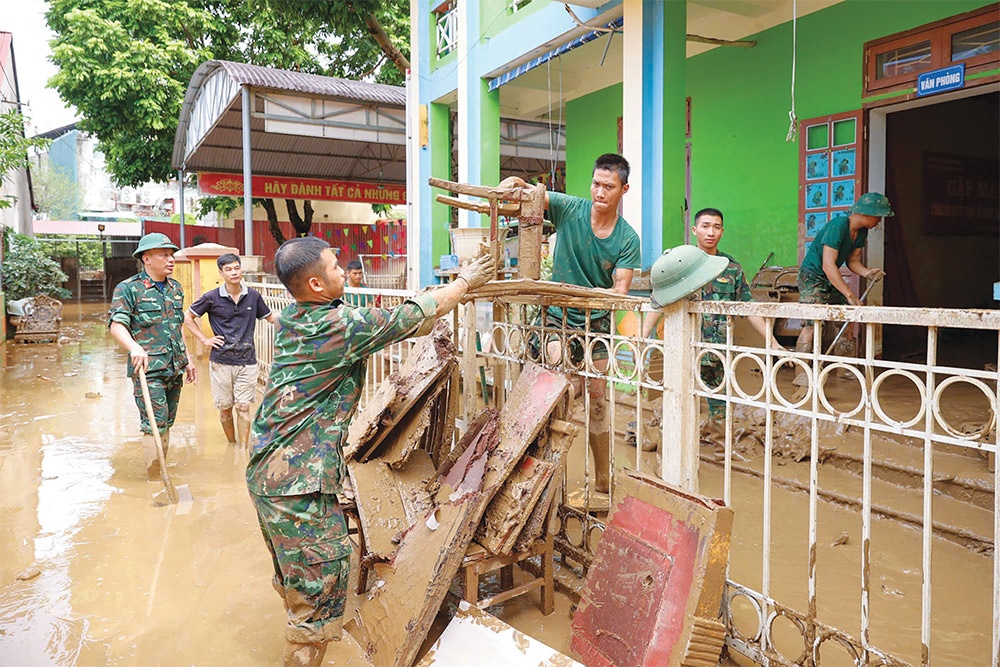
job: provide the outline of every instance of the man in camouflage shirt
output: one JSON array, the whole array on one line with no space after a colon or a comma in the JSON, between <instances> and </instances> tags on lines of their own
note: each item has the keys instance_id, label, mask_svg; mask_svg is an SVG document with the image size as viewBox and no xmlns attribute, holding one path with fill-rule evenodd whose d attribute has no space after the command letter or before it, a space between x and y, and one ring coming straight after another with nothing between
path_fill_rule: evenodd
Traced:
<instances>
[{"instance_id":1,"label":"man in camouflage shirt","mask_svg":"<svg viewBox=\"0 0 1000 667\"><path fill-rule=\"evenodd\" d=\"M348 576L350 549L346 526L336 495L342 491L347 472L341 448L363 387L367 357L394 343L430 332L436 319L451 310L466 293L484 284L496 274L493 259L485 257L463 267L456 282L408 300L394 309L355 307L343 304L345 275L329 245L317 237L290 239L276 253L275 268L279 278L296 300L280 314L270 377L251 431L251 456L247 469L247 483L274 567L273 585L283 599L287 614L286 643L283 660L286 665L321 665L328 641L340 639Z\"/></svg>"},{"instance_id":2,"label":"man in camouflage shirt","mask_svg":"<svg viewBox=\"0 0 1000 667\"><path fill-rule=\"evenodd\" d=\"M697 240L697 247L710 255L719 255L729 259L729 264L722 274L702 288L701 300L737 301L752 302L752 294L741 265L731 256L717 249L724 232L723 214L719 209L707 208L697 212L692 230ZM726 315L704 314L702 320L702 341L723 344L726 340ZM706 353L701 360L701 377L708 387L715 388L724 381L723 367L718 357L711 353ZM710 425L719 423L725 412L724 402L717 399L708 399L708 414ZM752 316L747 319L764 339L768 338L767 326L764 318ZM777 341L771 336L773 349L783 349Z\"/></svg>"},{"instance_id":3,"label":"man in camouflage shirt","mask_svg":"<svg viewBox=\"0 0 1000 667\"><path fill-rule=\"evenodd\" d=\"M138 369L145 371L156 423L160 432L165 456L169 447L169 430L175 419L182 386L185 380L195 382L197 374L194 364L188 354L181 330L184 319L183 292L180 284L169 277L174 269L174 252L178 249L165 234L152 233L143 236L133 256L142 262L143 268L139 273L119 283L114 290L108 318L109 332L116 341L129 352L128 375L133 380L135 401L139 411L147 476L151 481L160 479L160 466L144 402Z\"/></svg>"}]
</instances>

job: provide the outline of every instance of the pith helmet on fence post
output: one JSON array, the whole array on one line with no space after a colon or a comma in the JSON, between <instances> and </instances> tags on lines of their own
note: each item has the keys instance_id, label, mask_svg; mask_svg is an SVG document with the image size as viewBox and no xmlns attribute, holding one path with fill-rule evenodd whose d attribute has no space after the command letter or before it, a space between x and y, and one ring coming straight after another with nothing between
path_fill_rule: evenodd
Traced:
<instances>
[{"instance_id":1,"label":"pith helmet on fence post","mask_svg":"<svg viewBox=\"0 0 1000 667\"><path fill-rule=\"evenodd\" d=\"M652 288L651 305L655 308L661 308L691 294L720 275L728 267L729 259L718 255L709 255L695 246L683 245L668 250L655 261L651 270L650 279Z\"/></svg>"},{"instance_id":2,"label":"pith helmet on fence post","mask_svg":"<svg viewBox=\"0 0 1000 667\"><path fill-rule=\"evenodd\" d=\"M133 253L133 257L137 259L141 258L142 254L149 250L162 248L166 248L175 250L179 250L178 246L173 243L167 235L160 233L150 233L143 236L140 240L137 248Z\"/></svg>"}]
</instances>

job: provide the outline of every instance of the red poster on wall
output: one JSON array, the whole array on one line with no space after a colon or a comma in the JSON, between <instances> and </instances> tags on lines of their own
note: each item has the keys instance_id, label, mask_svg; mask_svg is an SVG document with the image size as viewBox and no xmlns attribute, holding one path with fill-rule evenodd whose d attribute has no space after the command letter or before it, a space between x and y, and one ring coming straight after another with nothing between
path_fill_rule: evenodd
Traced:
<instances>
[{"instance_id":1,"label":"red poster on wall","mask_svg":"<svg viewBox=\"0 0 1000 667\"><path fill-rule=\"evenodd\" d=\"M252 179L252 196L262 198L281 198L400 205L406 204L406 189L404 185L361 182L254 175ZM198 177L199 192L204 195L239 197L243 197L243 180L242 175L210 172L199 172Z\"/></svg>"}]
</instances>

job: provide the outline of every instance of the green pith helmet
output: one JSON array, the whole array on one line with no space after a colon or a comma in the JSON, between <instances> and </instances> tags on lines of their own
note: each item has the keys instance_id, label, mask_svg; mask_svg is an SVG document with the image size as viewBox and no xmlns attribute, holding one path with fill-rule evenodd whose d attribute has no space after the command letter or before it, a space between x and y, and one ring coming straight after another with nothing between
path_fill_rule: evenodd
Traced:
<instances>
[{"instance_id":1,"label":"green pith helmet","mask_svg":"<svg viewBox=\"0 0 1000 667\"><path fill-rule=\"evenodd\" d=\"M668 250L655 261L651 269L650 280L652 288L651 305L655 308L661 308L689 295L717 277L728 267L729 259L719 255L709 255L695 246L683 245Z\"/></svg>"},{"instance_id":2,"label":"green pith helmet","mask_svg":"<svg viewBox=\"0 0 1000 667\"><path fill-rule=\"evenodd\" d=\"M850 209L850 212L865 215L879 217L893 217L895 213L891 210L889 200L885 195L875 192L869 192L862 195Z\"/></svg>"},{"instance_id":3,"label":"green pith helmet","mask_svg":"<svg viewBox=\"0 0 1000 667\"><path fill-rule=\"evenodd\" d=\"M137 248L132 256L139 259L145 251L161 248L166 248L175 250L179 250L178 246L172 243L167 235L160 233L150 233L143 236L140 240Z\"/></svg>"}]
</instances>

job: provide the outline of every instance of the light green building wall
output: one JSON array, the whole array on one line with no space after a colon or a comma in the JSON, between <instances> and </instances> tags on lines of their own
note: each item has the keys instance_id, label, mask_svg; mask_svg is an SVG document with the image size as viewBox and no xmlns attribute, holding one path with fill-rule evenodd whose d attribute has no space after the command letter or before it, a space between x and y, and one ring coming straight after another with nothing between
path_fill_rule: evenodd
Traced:
<instances>
[{"instance_id":1,"label":"light green building wall","mask_svg":"<svg viewBox=\"0 0 1000 667\"><path fill-rule=\"evenodd\" d=\"M721 247L739 258L751 275L770 252L775 251L774 263L797 264L797 233L798 143L786 143L791 102L792 23L786 23L752 37L758 44L753 48L720 47L687 60L687 91L692 100L692 210L712 206L725 212L726 235ZM990 4L981 0L849 0L799 19L795 106L799 120L861 108L863 43ZM566 104L567 148L567 192L588 197L591 163L598 153L617 150L617 118L622 115L622 85L616 84ZM679 238L679 230L663 230L665 238Z\"/></svg>"}]
</instances>

